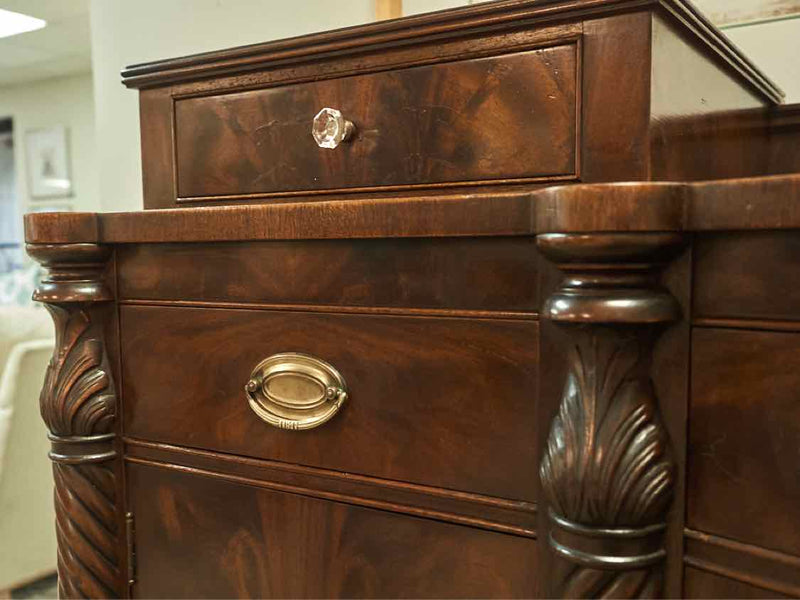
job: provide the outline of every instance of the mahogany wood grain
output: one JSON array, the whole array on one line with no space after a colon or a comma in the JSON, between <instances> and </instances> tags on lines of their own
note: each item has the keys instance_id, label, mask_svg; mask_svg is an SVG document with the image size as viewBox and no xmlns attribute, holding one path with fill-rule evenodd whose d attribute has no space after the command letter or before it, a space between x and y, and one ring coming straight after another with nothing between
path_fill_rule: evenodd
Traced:
<instances>
[{"instance_id":1,"label":"mahogany wood grain","mask_svg":"<svg viewBox=\"0 0 800 600\"><path fill-rule=\"evenodd\" d=\"M694 312L697 318L713 317L771 321L800 321L800 237L796 231L776 232L746 232L706 235L700 237L695 250L696 257L694 295Z\"/></svg>"},{"instance_id":2,"label":"mahogany wood grain","mask_svg":"<svg viewBox=\"0 0 800 600\"><path fill-rule=\"evenodd\" d=\"M652 123L651 138L653 160L663 174L669 173L670 177L693 181L715 178L737 178L796 173L800 171L800 157L795 150L800 142L800 105L779 105L752 109L721 110L702 114L669 114Z\"/></svg>"},{"instance_id":3,"label":"mahogany wood grain","mask_svg":"<svg viewBox=\"0 0 800 600\"><path fill-rule=\"evenodd\" d=\"M800 382L800 335L787 333L695 328L692 337L692 380L689 424L687 526L693 529L800 556L800 502L800 471L792 458L800 445L800 402L796 393Z\"/></svg>"},{"instance_id":4,"label":"mahogany wood grain","mask_svg":"<svg viewBox=\"0 0 800 600\"><path fill-rule=\"evenodd\" d=\"M648 180L648 111L651 94L649 79L651 14L646 11L588 20L583 25L583 51L582 76L583 82L582 119L584 125L580 168L581 180L587 182L636 180ZM614 110L613 106L626 106L627 110Z\"/></svg>"},{"instance_id":5,"label":"mahogany wood grain","mask_svg":"<svg viewBox=\"0 0 800 600\"><path fill-rule=\"evenodd\" d=\"M536 272L537 253L532 237L454 238L440 239L324 240L297 242L242 243L205 245L189 244L156 244L123 246L118 251L120 299L168 299L186 301L252 302L266 304L292 304L365 307L406 307L492 311L535 311L538 306ZM195 270L198 263L203 265L202 277Z\"/></svg>"},{"instance_id":6,"label":"mahogany wood grain","mask_svg":"<svg viewBox=\"0 0 800 600\"><path fill-rule=\"evenodd\" d=\"M793 173L786 175L733 179L716 182L703 182L691 185L691 200L687 206L686 227L691 230L738 230L761 229L800 229L800 174Z\"/></svg>"},{"instance_id":7,"label":"mahogany wood grain","mask_svg":"<svg viewBox=\"0 0 800 600\"><path fill-rule=\"evenodd\" d=\"M341 199L357 193L404 193L410 188L430 189L445 185L464 193L473 185L513 185L530 190L534 181L578 178L586 182L677 179L685 162L662 159L654 132L666 115L662 108L670 104L684 135L693 129L679 118L722 108L742 109L778 101L782 93L692 7L680 0L610 0L535 2L520 0L495 3L403 20L407 27L379 24L130 67L125 73L126 84L143 88L142 110L161 112L142 122L146 173L145 208L166 208L188 203L213 204L326 194ZM363 135L333 152L319 152L308 133L309 121L320 105L334 101L363 126ZM579 49L573 64L537 69L536 52L555 52L568 47ZM516 60L520 63L501 75L491 62L507 68ZM170 106L150 91L172 98ZM706 177L717 177L725 169L706 172ZM530 50L545 43L550 49ZM442 85L438 72L448 74Z\"/></svg>"},{"instance_id":8,"label":"mahogany wood grain","mask_svg":"<svg viewBox=\"0 0 800 600\"><path fill-rule=\"evenodd\" d=\"M408 185L487 180L507 180L575 174L577 43L572 43L518 53L269 89L177 100L175 110L178 199L285 192ZM311 122L322 107L334 107L355 124L354 137L334 149L320 149L311 135Z\"/></svg>"},{"instance_id":9,"label":"mahogany wood grain","mask_svg":"<svg viewBox=\"0 0 800 600\"><path fill-rule=\"evenodd\" d=\"M691 566L686 568L686 577L684 587L684 598L711 599L729 599L733 598L748 599L762 599L793 598L796 597L779 593L772 589L760 587L702 569Z\"/></svg>"},{"instance_id":10,"label":"mahogany wood grain","mask_svg":"<svg viewBox=\"0 0 800 600\"><path fill-rule=\"evenodd\" d=\"M125 305L120 308L125 435L142 439L325 468L466 491L513 500L535 501L535 428L537 357L537 323L528 321L452 319L154 307ZM261 421L248 405L243 390L253 368L267 356L286 351L309 353L336 366L349 386L349 399L333 420L310 432L278 430Z\"/></svg>"},{"instance_id":11,"label":"mahogany wood grain","mask_svg":"<svg viewBox=\"0 0 800 600\"><path fill-rule=\"evenodd\" d=\"M219 477L237 481L241 478L260 481L263 487L405 514L419 516L530 537L536 537L536 507L534 503L503 499L442 488L421 485L279 462L206 451L129 438L125 438L125 459L132 462L153 463L179 470L185 467L215 474Z\"/></svg>"},{"instance_id":12,"label":"mahogany wood grain","mask_svg":"<svg viewBox=\"0 0 800 600\"><path fill-rule=\"evenodd\" d=\"M770 592L779 596L800 597L800 558L760 547L692 530L686 530L685 561L691 568L732 579L739 583L765 590L759 593ZM723 583L714 594L720 594L727 586ZM686 582L692 582L690 576Z\"/></svg>"},{"instance_id":13,"label":"mahogany wood grain","mask_svg":"<svg viewBox=\"0 0 800 600\"><path fill-rule=\"evenodd\" d=\"M548 187L534 192L477 193L460 196L427 196L411 198L306 202L265 205L247 205L146 211L127 213L38 213L25 215L26 242L36 244L86 242L123 243L375 238L380 237L455 237L524 236L549 232L632 231L703 231L800 228L800 174L794 174L692 183L629 182Z\"/></svg>"},{"instance_id":14,"label":"mahogany wood grain","mask_svg":"<svg viewBox=\"0 0 800 600\"><path fill-rule=\"evenodd\" d=\"M245 597L274 598L473 598L531 598L536 583L535 540L343 504L260 488L256 481L249 485L232 484L212 477L142 465L128 465L129 504L136 516L137 580L132 592L134 598L222 598Z\"/></svg>"},{"instance_id":15,"label":"mahogany wood grain","mask_svg":"<svg viewBox=\"0 0 800 600\"><path fill-rule=\"evenodd\" d=\"M273 240L288 239L343 239L389 237L474 237L530 234L532 230L532 206L528 194L508 193L496 194L478 193L452 197L438 196L406 198L228 206L210 208L155 210L126 213L69 213L63 220L57 216L62 213L40 213L25 215L27 243L42 243L84 241L93 238L109 243Z\"/></svg>"},{"instance_id":16,"label":"mahogany wood grain","mask_svg":"<svg viewBox=\"0 0 800 600\"><path fill-rule=\"evenodd\" d=\"M174 156L174 116L173 99L169 89L142 90L139 95L139 100L141 131L141 143L143 195L150 207L168 207L174 204L176 194Z\"/></svg>"}]
</instances>

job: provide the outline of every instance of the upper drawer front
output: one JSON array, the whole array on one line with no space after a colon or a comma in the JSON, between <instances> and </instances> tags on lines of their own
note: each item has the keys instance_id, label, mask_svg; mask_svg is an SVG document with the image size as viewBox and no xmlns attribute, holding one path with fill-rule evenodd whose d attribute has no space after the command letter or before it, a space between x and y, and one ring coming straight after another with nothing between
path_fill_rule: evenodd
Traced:
<instances>
[{"instance_id":1,"label":"upper drawer front","mask_svg":"<svg viewBox=\"0 0 800 600\"><path fill-rule=\"evenodd\" d=\"M175 101L176 178L179 199L250 195L262 195L457 184L571 176L576 173L577 115L577 43L571 43L504 55L222 95L182 98ZM334 149L319 148L311 133L314 116L325 106L337 109L356 126L354 135Z\"/></svg>"}]
</instances>

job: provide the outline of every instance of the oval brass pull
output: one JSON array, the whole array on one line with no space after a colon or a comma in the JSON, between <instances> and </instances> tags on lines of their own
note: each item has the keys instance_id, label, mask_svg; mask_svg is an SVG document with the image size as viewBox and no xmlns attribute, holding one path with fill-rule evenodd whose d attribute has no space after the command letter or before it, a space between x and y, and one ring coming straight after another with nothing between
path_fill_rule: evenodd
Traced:
<instances>
[{"instance_id":1,"label":"oval brass pull","mask_svg":"<svg viewBox=\"0 0 800 600\"><path fill-rule=\"evenodd\" d=\"M321 359L300 353L279 353L266 358L254 368L245 389L250 408L265 422L281 429L302 430L315 428L330 420L340 409L347 397L347 388L344 379L334 367Z\"/></svg>"}]
</instances>

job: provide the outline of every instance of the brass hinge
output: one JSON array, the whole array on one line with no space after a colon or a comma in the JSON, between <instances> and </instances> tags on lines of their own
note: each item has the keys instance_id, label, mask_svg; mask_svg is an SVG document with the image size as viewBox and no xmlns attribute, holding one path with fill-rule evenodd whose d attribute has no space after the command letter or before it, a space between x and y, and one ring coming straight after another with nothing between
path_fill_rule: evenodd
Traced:
<instances>
[{"instance_id":1,"label":"brass hinge","mask_svg":"<svg viewBox=\"0 0 800 600\"><path fill-rule=\"evenodd\" d=\"M127 578L129 588L135 584L135 554L134 531L134 516L132 512L127 512L125 516L126 539L127 557L126 561L127 567Z\"/></svg>"}]
</instances>

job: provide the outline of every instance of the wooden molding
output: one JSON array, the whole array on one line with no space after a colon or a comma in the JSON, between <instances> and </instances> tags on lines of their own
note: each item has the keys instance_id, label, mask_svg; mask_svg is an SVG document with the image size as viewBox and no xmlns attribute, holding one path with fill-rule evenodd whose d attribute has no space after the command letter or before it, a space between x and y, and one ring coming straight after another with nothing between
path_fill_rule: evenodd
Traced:
<instances>
[{"instance_id":1,"label":"wooden molding","mask_svg":"<svg viewBox=\"0 0 800 600\"><path fill-rule=\"evenodd\" d=\"M649 8L673 15L701 44L705 45L733 67L765 97L777 103L783 96L781 90L772 82L692 5L684 0L556 0L548 2L537 0L521 0L513 2L485 2L444 11L407 17L401 20L381 21L360 26L212 52L128 66L122 73L125 86L137 88L158 87L177 82L195 81L211 76L225 76L272 68L276 66L323 60L339 60L344 56L409 44L439 43L444 39L504 28L560 20L577 20L625 11L637 11Z\"/></svg>"}]
</instances>

